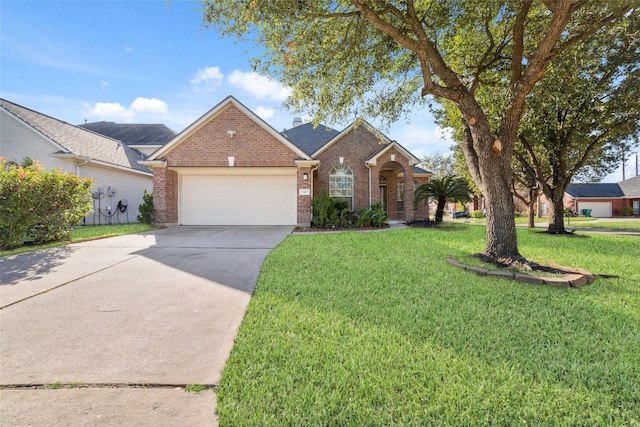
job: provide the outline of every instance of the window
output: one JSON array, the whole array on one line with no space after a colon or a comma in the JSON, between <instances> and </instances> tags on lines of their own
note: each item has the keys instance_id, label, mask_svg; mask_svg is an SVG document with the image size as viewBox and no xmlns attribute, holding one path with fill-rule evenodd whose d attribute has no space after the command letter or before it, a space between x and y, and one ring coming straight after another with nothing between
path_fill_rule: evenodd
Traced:
<instances>
[{"instance_id":1,"label":"window","mask_svg":"<svg viewBox=\"0 0 640 427\"><path fill-rule=\"evenodd\" d=\"M404 181L402 180L397 182L397 211L399 212L404 211Z\"/></svg>"},{"instance_id":2,"label":"window","mask_svg":"<svg viewBox=\"0 0 640 427\"><path fill-rule=\"evenodd\" d=\"M640 215L640 201L638 200L634 200L633 203L633 214L636 215Z\"/></svg>"},{"instance_id":3,"label":"window","mask_svg":"<svg viewBox=\"0 0 640 427\"><path fill-rule=\"evenodd\" d=\"M329 189L329 196L337 200L341 200L346 201L350 210L353 210L353 173L350 167L343 164L341 164L334 167L330 172Z\"/></svg>"}]
</instances>

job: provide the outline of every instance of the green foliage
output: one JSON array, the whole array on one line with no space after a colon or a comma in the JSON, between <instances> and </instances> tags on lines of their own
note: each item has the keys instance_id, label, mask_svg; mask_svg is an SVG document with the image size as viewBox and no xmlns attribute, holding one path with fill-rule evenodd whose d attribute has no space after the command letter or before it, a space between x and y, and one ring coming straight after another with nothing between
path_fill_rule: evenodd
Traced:
<instances>
[{"instance_id":1,"label":"green foliage","mask_svg":"<svg viewBox=\"0 0 640 427\"><path fill-rule=\"evenodd\" d=\"M322 227L343 227L348 225L347 215L348 213L348 204L344 201L336 200L327 195L325 191L323 190L320 195L314 197L311 202L312 206L312 222L316 225Z\"/></svg>"},{"instance_id":2,"label":"green foliage","mask_svg":"<svg viewBox=\"0 0 640 427\"><path fill-rule=\"evenodd\" d=\"M465 203L472 200L471 194L471 190L468 183L464 178L452 176L447 176L441 179L433 179L417 188L414 195L416 204L423 200L428 201L429 198L435 198L437 202L435 222L441 222L443 218L445 206L447 202L454 202Z\"/></svg>"},{"instance_id":3,"label":"green foliage","mask_svg":"<svg viewBox=\"0 0 640 427\"><path fill-rule=\"evenodd\" d=\"M482 210L476 210L471 213L471 217L476 219L480 219L484 218L484 214Z\"/></svg>"},{"instance_id":4,"label":"green foliage","mask_svg":"<svg viewBox=\"0 0 640 427\"><path fill-rule=\"evenodd\" d=\"M356 227L381 227L385 225L387 221L387 217L382 204L378 203L374 204L367 208L363 208L359 210L356 216Z\"/></svg>"},{"instance_id":5,"label":"green foliage","mask_svg":"<svg viewBox=\"0 0 640 427\"><path fill-rule=\"evenodd\" d=\"M148 193L145 188L143 195L143 203L139 207L139 214L137 217L138 221L145 224L152 225L154 220L153 193Z\"/></svg>"},{"instance_id":6,"label":"green foliage","mask_svg":"<svg viewBox=\"0 0 640 427\"><path fill-rule=\"evenodd\" d=\"M621 214L624 216L630 216L632 215L634 210L632 206L623 206L621 209Z\"/></svg>"},{"instance_id":7,"label":"green foliage","mask_svg":"<svg viewBox=\"0 0 640 427\"><path fill-rule=\"evenodd\" d=\"M36 162L26 158L23 166L4 168L4 162L0 162L0 248L7 249L19 246L26 241L42 243L62 240L69 237L71 230L91 209L91 179L79 177L73 174L56 171L47 172Z\"/></svg>"}]
</instances>

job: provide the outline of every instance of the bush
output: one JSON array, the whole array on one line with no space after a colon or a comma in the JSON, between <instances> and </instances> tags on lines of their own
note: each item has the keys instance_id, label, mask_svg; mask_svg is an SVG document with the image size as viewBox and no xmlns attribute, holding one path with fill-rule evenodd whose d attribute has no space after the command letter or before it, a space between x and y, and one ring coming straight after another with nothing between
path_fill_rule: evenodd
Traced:
<instances>
[{"instance_id":1,"label":"bush","mask_svg":"<svg viewBox=\"0 0 640 427\"><path fill-rule=\"evenodd\" d=\"M139 222L151 225L153 224L154 217L153 210L154 212L153 203L153 193L148 193L145 188L143 195L143 203L138 207L139 213L137 219Z\"/></svg>"},{"instance_id":2,"label":"bush","mask_svg":"<svg viewBox=\"0 0 640 427\"><path fill-rule=\"evenodd\" d=\"M387 218L381 203L371 205L369 208L363 208L358 211L355 223L356 227L381 227L386 224Z\"/></svg>"},{"instance_id":3,"label":"bush","mask_svg":"<svg viewBox=\"0 0 640 427\"><path fill-rule=\"evenodd\" d=\"M621 214L624 216L631 216L633 213L633 207L631 206L623 206L621 209Z\"/></svg>"},{"instance_id":4,"label":"bush","mask_svg":"<svg viewBox=\"0 0 640 427\"><path fill-rule=\"evenodd\" d=\"M484 214L482 210L476 210L472 212L471 217L473 218L480 219L484 218Z\"/></svg>"},{"instance_id":5,"label":"bush","mask_svg":"<svg viewBox=\"0 0 640 427\"><path fill-rule=\"evenodd\" d=\"M0 161L0 248L7 249L17 247L27 240L39 243L62 240L69 237L72 226L77 225L91 209L91 179L79 177L73 174L56 171L45 172L43 167L30 159L25 159L22 166L11 166L6 169L4 160Z\"/></svg>"},{"instance_id":6,"label":"bush","mask_svg":"<svg viewBox=\"0 0 640 427\"><path fill-rule=\"evenodd\" d=\"M326 227L347 226L347 203L343 201L337 201L327 195L325 191L322 191L321 194L313 198L311 202L312 206L312 222L316 225L322 227Z\"/></svg>"}]
</instances>

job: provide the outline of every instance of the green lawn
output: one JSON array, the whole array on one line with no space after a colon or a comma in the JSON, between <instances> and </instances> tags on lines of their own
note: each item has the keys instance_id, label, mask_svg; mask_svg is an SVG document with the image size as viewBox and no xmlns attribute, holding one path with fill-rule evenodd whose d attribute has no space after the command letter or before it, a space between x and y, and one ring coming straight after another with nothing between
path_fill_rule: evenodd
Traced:
<instances>
[{"instance_id":1,"label":"green lawn","mask_svg":"<svg viewBox=\"0 0 640 427\"><path fill-rule=\"evenodd\" d=\"M153 228L149 225L140 223L132 223L130 224L118 224L110 225L88 226L77 227L72 230L70 240L58 242L53 242L40 245L35 245L27 244L12 250L0 250L0 256L10 255L42 249L60 246L71 243L95 239L135 233L151 230Z\"/></svg>"},{"instance_id":2,"label":"green lawn","mask_svg":"<svg viewBox=\"0 0 640 427\"><path fill-rule=\"evenodd\" d=\"M577 289L557 288L477 276L446 264L448 254L460 259L483 248L484 227L456 224L444 229L411 229L369 233L358 232L290 236L266 258L255 292L217 389L220 425L349 425L358 426L417 425L640 425L640 241L637 236L592 235L572 236L551 236L536 230L518 229L521 252L530 259L586 268L593 272L622 276L616 279L598 278L594 284Z\"/></svg>"},{"instance_id":3,"label":"green lawn","mask_svg":"<svg viewBox=\"0 0 640 427\"><path fill-rule=\"evenodd\" d=\"M613 220L601 220L594 222L581 222L573 225L573 218L572 220L572 227L574 226L578 228L599 228L606 229L629 230L640 231L640 219L626 220L617 221Z\"/></svg>"}]
</instances>

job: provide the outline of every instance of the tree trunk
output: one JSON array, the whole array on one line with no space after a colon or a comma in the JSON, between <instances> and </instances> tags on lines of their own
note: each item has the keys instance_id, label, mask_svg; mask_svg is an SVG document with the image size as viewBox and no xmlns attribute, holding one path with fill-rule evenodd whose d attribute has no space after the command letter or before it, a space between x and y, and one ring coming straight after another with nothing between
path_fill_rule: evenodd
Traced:
<instances>
[{"instance_id":1,"label":"tree trunk","mask_svg":"<svg viewBox=\"0 0 640 427\"><path fill-rule=\"evenodd\" d=\"M511 172L509 168L503 173L485 174L484 187L484 192L487 202L486 237L486 242L484 253L494 259L516 260L522 258L518 251L516 231L514 215L515 207L512 194L510 190L511 185L509 181Z\"/></svg>"},{"instance_id":2,"label":"tree trunk","mask_svg":"<svg viewBox=\"0 0 640 427\"><path fill-rule=\"evenodd\" d=\"M442 222L443 220L444 210L446 203L446 198L444 197L439 197L438 199L436 212L435 221L438 222Z\"/></svg>"},{"instance_id":3,"label":"tree trunk","mask_svg":"<svg viewBox=\"0 0 640 427\"><path fill-rule=\"evenodd\" d=\"M535 228L535 196L533 191L530 191L530 199L528 204L527 205L527 227L530 228Z\"/></svg>"},{"instance_id":4,"label":"tree trunk","mask_svg":"<svg viewBox=\"0 0 640 427\"><path fill-rule=\"evenodd\" d=\"M547 199L551 201L549 208L549 223L547 233L560 234L565 233L564 218L564 205L563 200L564 192L562 188L555 188L550 194L546 195Z\"/></svg>"},{"instance_id":5,"label":"tree trunk","mask_svg":"<svg viewBox=\"0 0 640 427\"><path fill-rule=\"evenodd\" d=\"M486 202L486 242L484 252L489 258L514 261L523 259L518 250L514 213L515 207L512 191L512 179L511 160L515 139L511 141L499 141L494 138L489 127L488 122L480 110L473 117L481 117L474 126L469 125L469 119L462 120L465 131L465 137L461 145L472 176L484 195Z\"/></svg>"}]
</instances>

